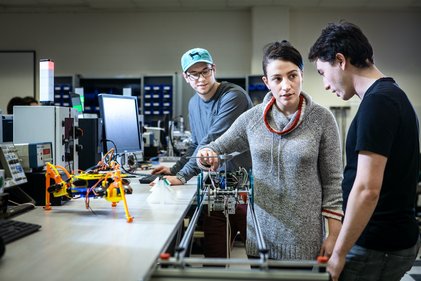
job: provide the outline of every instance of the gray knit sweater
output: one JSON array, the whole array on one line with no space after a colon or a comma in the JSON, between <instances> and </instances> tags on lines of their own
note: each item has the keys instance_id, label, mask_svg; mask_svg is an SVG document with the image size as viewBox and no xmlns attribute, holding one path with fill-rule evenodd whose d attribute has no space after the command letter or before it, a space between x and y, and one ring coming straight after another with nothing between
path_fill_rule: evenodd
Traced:
<instances>
[{"instance_id":1,"label":"gray knit sweater","mask_svg":"<svg viewBox=\"0 0 421 281\"><path fill-rule=\"evenodd\" d=\"M241 115L233 124L228 131L215 141L206 146L221 154L250 149L252 157L252 168L254 179L254 210L259 221L266 244L270 251L269 256L274 259L295 260L312 260L316 258L320 250L324 237L323 216L336 217L331 213L342 214L342 196L341 187L342 173L341 150L338 129L334 118L330 111L312 101L311 97L301 92L306 100L306 105L303 115L303 121L296 129L289 133L281 136L270 132L264 123L263 114L265 106L273 96L269 91L263 102ZM268 115L268 121L275 130L283 130L292 119L285 117L274 105ZM247 221L247 240L246 247L248 255L259 256L253 222L248 214Z\"/></svg>"}]
</instances>

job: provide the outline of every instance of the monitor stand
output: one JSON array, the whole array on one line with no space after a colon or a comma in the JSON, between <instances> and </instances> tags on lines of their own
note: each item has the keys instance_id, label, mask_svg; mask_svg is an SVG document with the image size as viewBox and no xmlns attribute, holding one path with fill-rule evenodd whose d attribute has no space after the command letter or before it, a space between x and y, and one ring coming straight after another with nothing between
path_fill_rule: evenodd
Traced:
<instances>
[{"instance_id":1,"label":"monitor stand","mask_svg":"<svg viewBox=\"0 0 421 281\"><path fill-rule=\"evenodd\" d=\"M26 193L18 186L14 186L5 189L5 194L3 194L3 199L7 199L7 207L4 212L0 213L1 217L8 218L26 212L35 208L35 200Z\"/></svg>"}]
</instances>

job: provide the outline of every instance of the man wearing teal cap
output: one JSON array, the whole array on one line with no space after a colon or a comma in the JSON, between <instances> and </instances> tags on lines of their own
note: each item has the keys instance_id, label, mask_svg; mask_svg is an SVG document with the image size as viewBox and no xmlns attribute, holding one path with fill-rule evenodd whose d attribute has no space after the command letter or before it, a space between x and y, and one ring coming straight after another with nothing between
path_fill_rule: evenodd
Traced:
<instances>
[{"instance_id":1,"label":"man wearing teal cap","mask_svg":"<svg viewBox=\"0 0 421 281\"><path fill-rule=\"evenodd\" d=\"M232 83L226 82L217 82L215 77L216 67L210 53L202 48L194 48L182 54L181 64L185 81L195 90L196 94L190 99L188 108L190 127L192 134L192 143L185 155L172 168L160 166L153 170L152 174L167 174L166 178L174 185L183 185L192 177L199 174L200 170L194 158L186 158L196 155L199 148L215 140L224 133L239 116L253 106L250 98L244 89ZM205 242L204 251L205 257L226 257L226 245L225 241L226 221L222 212L212 212L210 216L205 215L204 222ZM243 240L245 241L246 225L246 209L243 205L236 209L236 215L230 215L230 220L232 240L239 230ZM248 151L231 159L227 164L227 171L237 171L239 167L243 167L247 170L251 168L251 158Z\"/></svg>"},{"instance_id":2,"label":"man wearing teal cap","mask_svg":"<svg viewBox=\"0 0 421 281\"><path fill-rule=\"evenodd\" d=\"M184 73L193 65L199 62L203 62L207 64L214 65L213 62L212 58L210 54L207 50L200 48L195 48L190 50L183 55L181 59L181 63L182 67Z\"/></svg>"}]
</instances>

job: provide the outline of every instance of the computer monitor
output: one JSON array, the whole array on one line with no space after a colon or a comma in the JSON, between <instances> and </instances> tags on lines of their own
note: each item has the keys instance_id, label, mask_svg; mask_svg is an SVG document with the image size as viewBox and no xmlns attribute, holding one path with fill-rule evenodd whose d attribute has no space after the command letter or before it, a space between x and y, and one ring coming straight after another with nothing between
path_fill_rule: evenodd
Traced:
<instances>
[{"instance_id":1,"label":"computer monitor","mask_svg":"<svg viewBox=\"0 0 421 281\"><path fill-rule=\"evenodd\" d=\"M135 153L137 157L142 156L142 140L139 122L138 102L136 96L127 96L108 94L99 94L98 96L100 108L100 118L102 118L103 126L103 136L102 136L104 152L108 151L114 147L118 155L126 152Z\"/></svg>"}]
</instances>

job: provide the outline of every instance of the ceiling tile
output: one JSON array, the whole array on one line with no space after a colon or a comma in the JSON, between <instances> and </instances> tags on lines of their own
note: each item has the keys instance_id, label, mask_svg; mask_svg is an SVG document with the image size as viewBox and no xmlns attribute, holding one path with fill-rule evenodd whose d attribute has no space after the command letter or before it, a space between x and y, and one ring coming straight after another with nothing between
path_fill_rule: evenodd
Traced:
<instances>
[{"instance_id":1,"label":"ceiling tile","mask_svg":"<svg viewBox=\"0 0 421 281\"><path fill-rule=\"evenodd\" d=\"M230 7L244 7L263 6L271 5L273 4L273 0L227 0L227 5Z\"/></svg>"},{"instance_id":2,"label":"ceiling tile","mask_svg":"<svg viewBox=\"0 0 421 281\"><path fill-rule=\"evenodd\" d=\"M210 10L241 9L248 9L257 6L266 6L270 5L279 6L284 6L292 8L304 8L308 7L315 8L339 8L343 7L360 8L379 8L383 9L410 8L415 8L419 9L421 6L421 0L292 0L195 0L0 0L0 12L4 13L11 12L33 12L52 11L56 12L61 11L81 11L85 12L90 9L94 10L127 11L160 10L160 11L169 10Z\"/></svg>"}]
</instances>

